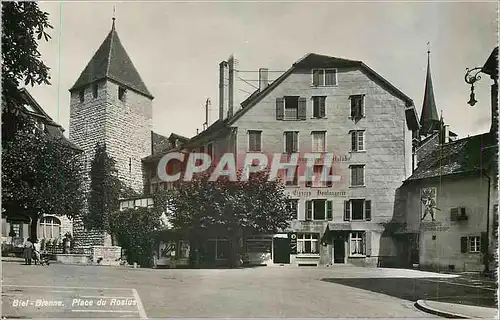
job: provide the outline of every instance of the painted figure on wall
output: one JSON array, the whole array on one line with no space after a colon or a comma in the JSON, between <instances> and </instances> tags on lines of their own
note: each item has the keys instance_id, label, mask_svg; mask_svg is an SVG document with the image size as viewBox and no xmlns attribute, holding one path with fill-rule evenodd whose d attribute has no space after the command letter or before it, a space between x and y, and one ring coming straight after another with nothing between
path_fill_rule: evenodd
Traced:
<instances>
[{"instance_id":1,"label":"painted figure on wall","mask_svg":"<svg viewBox=\"0 0 500 320\"><path fill-rule=\"evenodd\" d=\"M436 207L437 193L437 189L434 187L428 187L430 188L425 188L421 189L421 202L422 216L421 220L425 219L427 215L431 216L432 221L435 221L434 212L435 209L440 210Z\"/></svg>"}]
</instances>

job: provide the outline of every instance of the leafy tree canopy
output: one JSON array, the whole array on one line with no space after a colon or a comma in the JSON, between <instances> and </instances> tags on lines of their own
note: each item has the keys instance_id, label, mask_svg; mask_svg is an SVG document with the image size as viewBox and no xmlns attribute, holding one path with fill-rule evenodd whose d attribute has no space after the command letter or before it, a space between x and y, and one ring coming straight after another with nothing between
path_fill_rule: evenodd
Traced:
<instances>
[{"instance_id":1,"label":"leafy tree canopy","mask_svg":"<svg viewBox=\"0 0 500 320\"><path fill-rule=\"evenodd\" d=\"M209 173L198 174L192 181L180 181L176 183L175 188L158 192L154 197L155 207L159 210L167 213L168 218L174 229L183 233L189 238L211 235L226 236L234 240L232 247L238 250L234 244L242 237L248 235L276 233L289 227L289 221L292 213L287 197L284 192L285 187L281 180L268 181L269 170L256 173L252 173L247 181L231 181L226 177L222 177L215 181L209 181ZM237 175L241 177L241 172Z\"/></svg>"},{"instance_id":2,"label":"leafy tree canopy","mask_svg":"<svg viewBox=\"0 0 500 320\"><path fill-rule=\"evenodd\" d=\"M22 102L18 90L21 85L50 84L50 77L49 72L50 68L45 65L38 50L38 41L42 39L48 41L51 37L45 30L54 28L50 25L48 18L48 13L41 11L37 2L2 2L2 111L6 105L9 109L13 109Z\"/></svg>"},{"instance_id":3,"label":"leafy tree canopy","mask_svg":"<svg viewBox=\"0 0 500 320\"><path fill-rule=\"evenodd\" d=\"M32 225L31 236L36 239L36 225L42 214L66 215L71 218L80 215L83 203L82 180L82 171L78 152L70 148L59 139L48 135L37 129L33 121L25 118L26 124L22 130L18 130L9 142L5 144L2 154L2 204L8 217L18 217L22 215L30 217Z\"/></svg>"},{"instance_id":4,"label":"leafy tree canopy","mask_svg":"<svg viewBox=\"0 0 500 320\"><path fill-rule=\"evenodd\" d=\"M117 238L119 244L126 250L127 260L130 264L137 262L143 266L149 266L154 250L155 240L152 233L162 227L162 223L159 212L146 208L138 208L136 209L129 209L122 211L114 211L110 216L111 231Z\"/></svg>"}]
</instances>

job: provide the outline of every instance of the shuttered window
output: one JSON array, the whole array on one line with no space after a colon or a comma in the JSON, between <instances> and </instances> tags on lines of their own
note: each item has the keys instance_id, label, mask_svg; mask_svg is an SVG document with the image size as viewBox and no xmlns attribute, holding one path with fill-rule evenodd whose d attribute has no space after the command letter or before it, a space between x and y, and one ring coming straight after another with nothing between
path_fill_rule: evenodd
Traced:
<instances>
[{"instance_id":1,"label":"shuttered window","mask_svg":"<svg viewBox=\"0 0 500 320\"><path fill-rule=\"evenodd\" d=\"M327 201L326 216L326 220L332 221L333 219L333 201L329 200L331 201Z\"/></svg>"},{"instance_id":2,"label":"shuttered window","mask_svg":"<svg viewBox=\"0 0 500 320\"><path fill-rule=\"evenodd\" d=\"M362 95L352 95L354 96L350 96L351 108L351 117L354 119L359 119L363 117L364 115L364 96Z\"/></svg>"},{"instance_id":3,"label":"shuttered window","mask_svg":"<svg viewBox=\"0 0 500 320\"><path fill-rule=\"evenodd\" d=\"M313 117L316 118L324 118L326 115L326 97L322 96L314 96L316 97L312 97L313 105Z\"/></svg>"},{"instance_id":4,"label":"shuttered window","mask_svg":"<svg viewBox=\"0 0 500 320\"><path fill-rule=\"evenodd\" d=\"M350 221L351 219L350 201L349 200L345 200L347 201L344 201L344 221Z\"/></svg>"},{"instance_id":5,"label":"shuttered window","mask_svg":"<svg viewBox=\"0 0 500 320\"><path fill-rule=\"evenodd\" d=\"M307 99L303 97L300 97L298 101L298 119L301 120L306 120L307 118Z\"/></svg>"},{"instance_id":6,"label":"shuttered window","mask_svg":"<svg viewBox=\"0 0 500 320\"><path fill-rule=\"evenodd\" d=\"M316 86L323 86L324 84L324 70L313 70L313 85Z\"/></svg>"},{"instance_id":7,"label":"shuttered window","mask_svg":"<svg viewBox=\"0 0 500 320\"><path fill-rule=\"evenodd\" d=\"M335 86L337 83L337 71L334 69L329 69L325 70L325 85L328 86Z\"/></svg>"},{"instance_id":8,"label":"shuttered window","mask_svg":"<svg viewBox=\"0 0 500 320\"><path fill-rule=\"evenodd\" d=\"M468 237L461 237L460 242L461 253L467 253L468 249Z\"/></svg>"},{"instance_id":9,"label":"shuttered window","mask_svg":"<svg viewBox=\"0 0 500 320\"><path fill-rule=\"evenodd\" d=\"M366 221L370 221L371 219L371 200L365 200L365 219Z\"/></svg>"},{"instance_id":10,"label":"shuttered window","mask_svg":"<svg viewBox=\"0 0 500 320\"><path fill-rule=\"evenodd\" d=\"M294 153L298 151L298 132L292 131L288 131L284 133L285 145L285 153L289 154Z\"/></svg>"},{"instance_id":11,"label":"shuttered window","mask_svg":"<svg viewBox=\"0 0 500 320\"><path fill-rule=\"evenodd\" d=\"M312 134L312 152L325 152L326 146L326 132L324 131L313 131Z\"/></svg>"},{"instance_id":12,"label":"shuttered window","mask_svg":"<svg viewBox=\"0 0 500 320\"><path fill-rule=\"evenodd\" d=\"M351 151L357 152L358 151L364 151L364 131L360 130L355 130L351 131Z\"/></svg>"},{"instance_id":13,"label":"shuttered window","mask_svg":"<svg viewBox=\"0 0 500 320\"><path fill-rule=\"evenodd\" d=\"M262 150L261 147L261 131L250 130L249 132L248 130L248 150L251 152L259 152Z\"/></svg>"},{"instance_id":14,"label":"shuttered window","mask_svg":"<svg viewBox=\"0 0 500 320\"><path fill-rule=\"evenodd\" d=\"M337 84L337 70L335 69L313 69L312 72L312 82L313 86L336 86Z\"/></svg>"},{"instance_id":15,"label":"shuttered window","mask_svg":"<svg viewBox=\"0 0 500 320\"><path fill-rule=\"evenodd\" d=\"M333 201L322 199L315 199L306 201L306 221L315 220L320 221L329 220L329 221L333 220Z\"/></svg>"},{"instance_id":16,"label":"shuttered window","mask_svg":"<svg viewBox=\"0 0 500 320\"><path fill-rule=\"evenodd\" d=\"M285 120L298 120L299 118L299 97L293 96L286 96L284 99L285 102L284 107L284 114Z\"/></svg>"},{"instance_id":17,"label":"shuttered window","mask_svg":"<svg viewBox=\"0 0 500 320\"><path fill-rule=\"evenodd\" d=\"M344 221L371 221L372 217L372 205L371 200L357 199L352 199L344 201Z\"/></svg>"},{"instance_id":18,"label":"shuttered window","mask_svg":"<svg viewBox=\"0 0 500 320\"><path fill-rule=\"evenodd\" d=\"M288 206L290 211L291 217L290 215L291 220L297 220L298 218L298 199L289 199L288 202Z\"/></svg>"},{"instance_id":19,"label":"shuttered window","mask_svg":"<svg viewBox=\"0 0 500 320\"><path fill-rule=\"evenodd\" d=\"M312 219L312 201L308 200L306 202L306 215L305 220L307 221L311 221Z\"/></svg>"},{"instance_id":20,"label":"shuttered window","mask_svg":"<svg viewBox=\"0 0 500 320\"><path fill-rule=\"evenodd\" d=\"M364 165L352 165L350 166L351 178L351 186L364 186L365 183L364 178Z\"/></svg>"},{"instance_id":21,"label":"shuttered window","mask_svg":"<svg viewBox=\"0 0 500 320\"><path fill-rule=\"evenodd\" d=\"M284 118L284 98L276 98L276 120L283 120Z\"/></svg>"}]
</instances>

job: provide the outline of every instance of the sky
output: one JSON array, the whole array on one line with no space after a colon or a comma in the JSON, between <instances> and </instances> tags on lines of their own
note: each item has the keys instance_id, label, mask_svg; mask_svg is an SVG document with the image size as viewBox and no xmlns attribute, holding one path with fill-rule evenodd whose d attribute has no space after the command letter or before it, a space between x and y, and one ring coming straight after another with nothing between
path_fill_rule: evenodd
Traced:
<instances>
[{"instance_id":1,"label":"sky","mask_svg":"<svg viewBox=\"0 0 500 320\"><path fill-rule=\"evenodd\" d=\"M485 74L476 85L476 98L479 102L473 107L468 105L470 86L464 82L465 69L482 66L498 42L497 2L328 2L107 2L40 2L41 9L49 13L52 41L39 43L39 50L45 63L51 68L52 84L27 89L51 117L69 131L69 89L74 83L110 30L115 7L116 29L121 41L153 97L153 131L166 135L174 132L191 138L205 121L205 101L210 97L209 124L218 119L218 65L232 54L238 62L238 70L253 72L239 72L235 86L238 100L242 100L258 86L258 68L269 68L271 80L275 79L295 62L310 52L362 61L414 100L419 116L421 112L426 73L428 41L431 49L431 69L437 108L452 131L462 137L488 132L491 120L490 91L491 80Z\"/></svg>"}]
</instances>

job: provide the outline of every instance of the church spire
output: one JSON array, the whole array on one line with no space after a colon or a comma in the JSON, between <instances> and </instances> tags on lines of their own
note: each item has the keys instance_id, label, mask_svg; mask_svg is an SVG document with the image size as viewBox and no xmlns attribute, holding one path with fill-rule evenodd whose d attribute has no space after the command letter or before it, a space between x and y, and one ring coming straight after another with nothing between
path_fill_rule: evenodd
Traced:
<instances>
[{"instance_id":1,"label":"church spire","mask_svg":"<svg viewBox=\"0 0 500 320\"><path fill-rule=\"evenodd\" d=\"M440 121L435 101L432 82L430 66L430 49L428 46L427 54L428 56L427 71L423 102L422 111L420 120L421 128L421 135L427 135L432 133L436 130L440 130Z\"/></svg>"},{"instance_id":2,"label":"church spire","mask_svg":"<svg viewBox=\"0 0 500 320\"><path fill-rule=\"evenodd\" d=\"M112 31L115 30L115 19L116 21L115 14L116 10L115 6L113 6L113 10L112 23Z\"/></svg>"}]
</instances>

